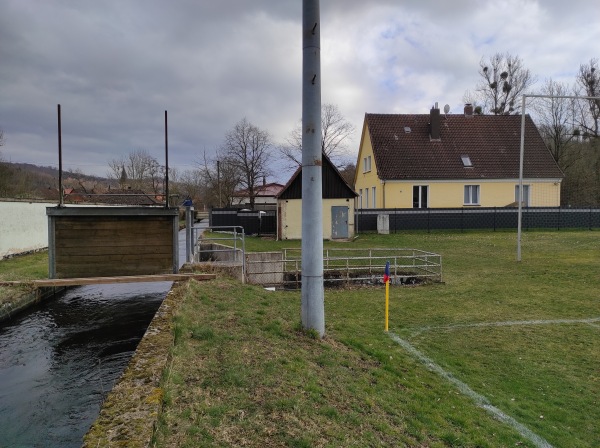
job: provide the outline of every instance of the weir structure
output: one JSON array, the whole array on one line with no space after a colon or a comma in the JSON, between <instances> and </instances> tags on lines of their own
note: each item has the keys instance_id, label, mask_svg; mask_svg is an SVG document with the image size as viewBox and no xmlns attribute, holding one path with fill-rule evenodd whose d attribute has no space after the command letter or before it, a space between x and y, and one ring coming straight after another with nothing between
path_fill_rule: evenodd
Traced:
<instances>
[{"instance_id":1,"label":"weir structure","mask_svg":"<svg viewBox=\"0 0 600 448\"><path fill-rule=\"evenodd\" d=\"M179 207L169 207L168 164L168 132L167 111L165 111L165 160L164 205L148 207L65 207L63 202L61 108L58 104L59 202L56 207L47 207L46 212L48 220L49 279L61 278L106 277L178 273L179 267L178 241L179 219Z\"/></svg>"}]
</instances>

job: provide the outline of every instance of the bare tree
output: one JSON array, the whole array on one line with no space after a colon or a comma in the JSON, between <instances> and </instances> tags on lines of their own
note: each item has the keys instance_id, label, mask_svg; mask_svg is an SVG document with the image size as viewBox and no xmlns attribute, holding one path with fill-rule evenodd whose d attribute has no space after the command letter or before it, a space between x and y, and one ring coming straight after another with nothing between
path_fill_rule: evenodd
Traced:
<instances>
[{"instance_id":1,"label":"bare tree","mask_svg":"<svg viewBox=\"0 0 600 448\"><path fill-rule=\"evenodd\" d=\"M339 169L339 171L344 180L352 187L354 186L354 181L356 170L356 165L353 163L349 163Z\"/></svg>"},{"instance_id":2,"label":"bare tree","mask_svg":"<svg viewBox=\"0 0 600 448\"><path fill-rule=\"evenodd\" d=\"M233 129L226 134L224 142L221 149L224 155L226 164L239 171L241 175L241 186L248 191L250 206L253 210L255 204L256 188L263 176L267 176L269 173L268 163L270 158L270 150L272 146L271 138L268 132L259 128L252 124L245 118L235 124Z\"/></svg>"},{"instance_id":3,"label":"bare tree","mask_svg":"<svg viewBox=\"0 0 600 448\"><path fill-rule=\"evenodd\" d=\"M242 176L240 171L235 165L230 163L222 153L217 152L214 158L208 159L205 151L203 160L198 166L203 198L204 203L209 206L228 207L232 205L234 193L240 185Z\"/></svg>"},{"instance_id":4,"label":"bare tree","mask_svg":"<svg viewBox=\"0 0 600 448\"><path fill-rule=\"evenodd\" d=\"M499 115L519 114L520 110L518 102L519 97L526 92L536 81L528 69L523 66L523 62L519 56L513 56L508 53L497 53L486 61L483 57L480 62L479 74L482 78L476 88L476 92L470 96L474 99L476 103L481 105L484 113Z\"/></svg>"},{"instance_id":5,"label":"bare tree","mask_svg":"<svg viewBox=\"0 0 600 448\"><path fill-rule=\"evenodd\" d=\"M332 161L336 162L345 155L348 141L354 133L355 129L354 125L347 120L342 114L337 105L327 103L322 105L321 117L322 137L321 144L322 150ZM289 168L296 168L302 164L302 127L301 122L292 130L286 139L286 143L279 148L280 152L290 161Z\"/></svg>"},{"instance_id":6,"label":"bare tree","mask_svg":"<svg viewBox=\"0 0 600 448\"><path fill-rule=\"evenodd\" d=\"M537 126L555 160L563 171L567 171L582 156L581 147L577 141L577 134L573 116L574 104L572 100L564 98L555 98L559 96L568 96L572 87L566 84L547 79L538 94L554 97L552 98L535 98L533 105L536 117Z\"/></svg>"},{"instance_id":7,"label":"bare tree","mask_svg":"<svg viewBox=\"0 0 600 448\"><path fill-rule=\"evenodd\" d=\"M160 193L164 183L164 167L152 156L145 149L138 149L130 152L126 157L118 159L114 159L108 162L110 170L107 177L117 180L122 184L127 183L131 188L156 193Z\"/></svg>"},{"instance_id":8,"label":"bare tree","mask_svg":"<svg viewBox=\"0 0 600 448\"><path fill-rule=\"evenodd\" d=\"M12 172L11 168L5 161L1 153L0 154L0 197L8 197L11 183ZM0 140L0 143L2 143L2 140Z\"/></svg>"},{"instance_id":9,"label":"bare tree","mask_svg":"<svg viewBox=\"0 0 600 448\"><path fill-rule=\"evenodd\" d=\"M600 96L600 72L598 69L598 58L592 58L588 64L581 64L579 72L576 78L577 92L583 96L597 97ZM579 110L579 123L583 131L584 137L596 137L600 136L599 132L600 112L600 99L590 99L586 101L588 108L582 107Z\"/></svg>"}]
</instances>

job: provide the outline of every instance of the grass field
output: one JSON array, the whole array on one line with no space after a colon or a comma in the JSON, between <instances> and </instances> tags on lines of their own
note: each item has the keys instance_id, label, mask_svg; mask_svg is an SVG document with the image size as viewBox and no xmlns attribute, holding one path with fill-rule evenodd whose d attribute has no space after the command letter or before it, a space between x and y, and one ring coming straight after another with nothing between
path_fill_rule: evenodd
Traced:
<instances>
[{"instance_id":1,"label":"grass field","mask_svg":"<svg viewBox=\"0 0 600 448\"><path fill-rule=\"evenodd\" d=\"M526 232L523 237L523 261L517 264L515 234L499 232L429 233L407 233L384 236L363 234L353 243L338 243L335 247L410 247L443 254L444 284L390 288L390 333L383 332L384 288L359 288L326 291L326 338L320 342L299 331L300 299L299 292L271 292L225 279L191 284L176 317L176 338L172 363L163 380L165 404L155 439L155 446L456 446L487 447L532 446L581 447L600 446L600 272L600 234L592 231ZM271 250L298 244L248 238L246 247L253 250Z\"/></svg>"}]
</instances>

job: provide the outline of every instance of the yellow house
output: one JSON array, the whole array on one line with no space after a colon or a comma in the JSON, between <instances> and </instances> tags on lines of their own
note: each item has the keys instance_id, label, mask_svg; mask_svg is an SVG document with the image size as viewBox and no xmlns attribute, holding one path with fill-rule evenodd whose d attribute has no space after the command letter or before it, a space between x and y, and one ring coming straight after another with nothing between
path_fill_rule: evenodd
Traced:
<instances>
[{"instance_id":1,"label":"yellow house","mask_svg":"<svg viewBox=\"0 0 600 448\"><path fill-rule=\"evenodd\" d=\"M360 144L354 186L358 195L356 208L450 208L473 207L508 207L518 205L519 191L519 167L521 116L474 115L472 105L465 105L465 114L441 115L437 107L431 109L430 114L366 114ZM527 115L525 129L525 151L523 181L523 205L533 207L560 207L560 186L563 174L550 153L531 118Z\"/></svg>"},{"instance_id":2,"label":"yellow house","mask_svg":"<svg viewBox=\"0 0 600 448\"><path fill-rule=\"evenodd\" d=\"M322 154L322 193L323 203L322 207L323 225L323 239L345 239L354 237L354 203L357 195L346 182L327 156ZM302 239L302 184L301 167L297 170L277 197L277 235L279 240L292 239Z\"/></svg>"}]
</instances>

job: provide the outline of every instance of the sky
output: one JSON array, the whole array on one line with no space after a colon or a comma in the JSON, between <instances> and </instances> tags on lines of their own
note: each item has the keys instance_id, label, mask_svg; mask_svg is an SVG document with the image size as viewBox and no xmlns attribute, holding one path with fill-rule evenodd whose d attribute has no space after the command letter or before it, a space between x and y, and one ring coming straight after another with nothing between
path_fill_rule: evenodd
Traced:
<instances>
[{"instance_id":1,"label":"sky","mask_svg":"<svg viewBox=\"0 0 600 448\"><path fill-rule=\"evenodd\" d=\"M164 110L168 111L169 165L181 171L196 168L206 155L210 160L234 125L243 118L269 133L275 145L282 143L301 119L302 7L301 0L74 0L0 0L0 127L4 132L5 145L0 148L0 157L7 161L58 167L57 104L61 104L63 168L103 176L109 172L108 162L125 156L132 151L142 149L164 164ZM365 113L427 113L434 103L450 105L450 113L462 113L464 91L473 89L479 80L478 67L481 59L503 51L519 56L539 81L534 87L540 87L545 79L573 83L580 64L600 55L600 3L596 0L452 0L322 0L321 5L321 46L322 102L335 104L356 129L348 147L348 159L355 162ZM291 173L282 169L278 151L273 147L273 172L268 181L286 182Z\"/></svg>"}]
</instances>

